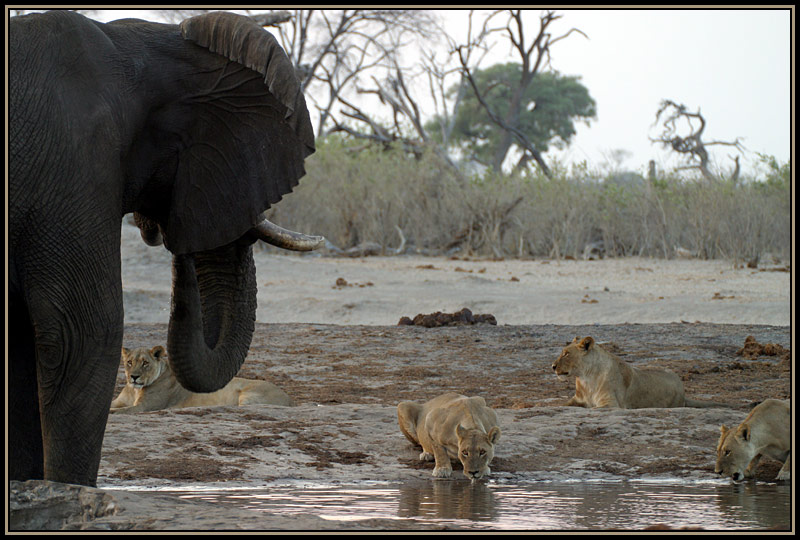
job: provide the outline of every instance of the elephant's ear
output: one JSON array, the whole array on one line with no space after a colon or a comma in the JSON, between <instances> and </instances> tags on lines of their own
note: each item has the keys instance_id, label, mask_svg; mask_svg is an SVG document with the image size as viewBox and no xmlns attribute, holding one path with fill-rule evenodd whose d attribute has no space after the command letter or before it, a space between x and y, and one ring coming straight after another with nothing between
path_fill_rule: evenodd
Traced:
<instances>
[{"instance_id":1,"label":"elephant's ear","mask_svg":"<svg viewBox=\"0 0 800 540\"><path fill-rule=\"evenodd\" d=\"M216 12L184 20L180 25L183 37L231 60L247 67L263 75L265 84L272 95L286 107L285 119L293 129L300 141L306 145L309 155L315 150L313 129L310 122L304 97L295 73L294 67L285 52L272 35L247 17L225 12Z\"/></svg>"},{"instance_id":2,"label":"elephant's ear","mask_svg":"<svg viewBox=\"0 0 800 540\"><path fill-rule=\"evenodd\" d=\"M193 125L186 147L179 156L169 218L164 240L166 246L175 254L208 250L228 243L242 236L259 221L259 215L293 189L305 173L304 159L314 151L314 135L304 97L292 64L274 37L247 17L224 12L216 12L184 20L180 25L182 37L230 61L215 77L207 93L194 96L191 111Z\"/></svg>"}]
</instances>

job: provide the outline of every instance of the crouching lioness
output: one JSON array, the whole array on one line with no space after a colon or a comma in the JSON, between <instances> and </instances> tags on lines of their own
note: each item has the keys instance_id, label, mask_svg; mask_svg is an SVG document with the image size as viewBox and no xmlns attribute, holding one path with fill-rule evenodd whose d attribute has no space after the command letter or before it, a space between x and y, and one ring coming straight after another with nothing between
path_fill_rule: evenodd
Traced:
<instances>
[{"instance_id":1,"label":"crouching lioness","mask_svg":"<svg viewBox=\"0 0 800 540\"><path fill-rule=\"evenodd\" d=\"M791 476L791 412L789 402L775 399L768 399L757 405L737 428L729 429L723 424L720 428L721 434L717 447L717 456L715 472L730 477L735 481L751 478L762 456L766 456L784 463L777 476L776 480L789 480Z\"/></svg>"},{"instance_id":2,"label":"crouching lioness","mask_svg":"<svg viewBox=\"0 0 800 540\"><path fill-rule=\"evenodd\" d=\"M464 475L474 481L490 473L489 464L494 456L494 448L500 435L496 414L481 397L468 397L454 393L447 393L431 400L422 405L408 401L398 404L398 419L401 430L409 441L422 447L421 460L426 461L436 460L432 476L439 477L450 477L452 473L451 460L458 460L462 463Z\"/></svg>"},{"instance_id":3,"label":"crouching lioness","mask_svg":"<svg viewBox=\"0 0 800 540\"><path fill-rule=\"evenodd\" d=\"M121 349L127 383L119 395L111 404L111 413L126 413L188 407L257 404L267 404L293 406L294 402L286 393L270 382L261 380L250 380L237 377L220 390L209 393L195 393L185 389L178 383L168 363L166 351L161 345L151 348Z\"/></svg>"},{"instance_id":4,"label":"crouching lioness","mask_svg":"<svg viewBox=\"0 0 800 540\"><path fill-rule=\"evenodd\" d=\"M589 408L602 407L610 407L630 409L639 408L705 407L731 407L727 404L694 400L685 397L682 381L676 374L668 371L645 369L638 369L629 365L597 344L592 337L577 338L564 349L552 366L556 375L576 376L576 394L567 402L567 406L580 406Z\"/></svg>"}]
</instances>

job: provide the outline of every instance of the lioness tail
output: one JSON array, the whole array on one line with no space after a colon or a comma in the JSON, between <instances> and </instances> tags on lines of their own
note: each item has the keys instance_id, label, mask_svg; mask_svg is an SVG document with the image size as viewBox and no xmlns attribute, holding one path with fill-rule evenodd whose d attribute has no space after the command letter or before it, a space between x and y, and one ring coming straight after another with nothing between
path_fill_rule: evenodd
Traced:
<instances>
[{"instance_id":1,"label":"lioness tail","mask_svg":"<svg viewBox=\"0 0 800 540\"><path fill-rule=\"evenodd\" d=\"M693 400L695 399L685 398L685 407L702 408L737 408L737 406L731 404L709 401Z\"/></svg>"}]
</instances>

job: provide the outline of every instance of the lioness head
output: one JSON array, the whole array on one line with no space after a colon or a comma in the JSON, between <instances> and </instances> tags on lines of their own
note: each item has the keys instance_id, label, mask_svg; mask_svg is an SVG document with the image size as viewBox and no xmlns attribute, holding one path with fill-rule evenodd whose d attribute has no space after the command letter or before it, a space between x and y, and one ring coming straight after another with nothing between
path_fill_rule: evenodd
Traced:
<instances>
[{"instance_id":1,"label":"lioness head","mask_svg":"<svg viewBox=\"0 0 800 540\"><path fill-rule=\"evenodd\" d=\"M486 433L478 429L468 429L459 425L456 431L458 442L458 456L463 468L464 475L473 480L478 479L491 472L489 465L494 455L494 446L500 435L500 429L495 426Z\"/></svg>"},{"instance_id":2,"label":"lioness head","mask_svg":"<svg viewBox=\"0 0 800 540\"><path fill-rule=\"evenodd\" d=\"M558 376L575 374L577 368L581 359L587 355L593 348L595 344L593 337L588 336L584 338L576 337L573 342L565 347L559 357L552 365L554 371Z\"/></svg>"},{"instance_id":3,"label":"lioness head","mask_svg":"<svg viewBox=\"0 0 800 540\"><path fill-rule=\"evenodd\" d=\"M127 382L135 388L139 388L148 386L154 382L168 367L166 350L161 346L156 346L150 349L144 347L132 349L122 348L122 355Z\"/></svg>"},{"instance_id":4,"label":"lioness head","mask_svg":"<svg viewBox=\"0 0 800 540\"><path fill-rule=\"evenodd\" d=\"M715 471L719 474L732 477L734 481L742 481L745 477L745 471L755 454L750 441L750 430L748 424L743 424L735 429L729 429L723 424L720 428L721 433L717 448L717 457Z\"/></svg>"}]
</instances>

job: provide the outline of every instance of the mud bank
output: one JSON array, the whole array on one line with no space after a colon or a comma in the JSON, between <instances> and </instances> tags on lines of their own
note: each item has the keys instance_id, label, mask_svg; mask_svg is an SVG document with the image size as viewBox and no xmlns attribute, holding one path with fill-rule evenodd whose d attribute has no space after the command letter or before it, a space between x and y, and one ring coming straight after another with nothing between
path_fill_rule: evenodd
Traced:
<instances>
[{"instance_id":1,"label":"mud bank","mask_svg":"<svg viewBox=\"0 0 800 540\"><path fill-rule=\"evenodd\" d=\"M250 354L239 376L272 380L297 400L299 407L254 406L186 409L111 416L105 437L98 489L18 484L12 490L12 517L34 529L29 516L53 516L47 528L199 530L365 530L442 528L412 519L331 522L312 515L288 516L230 508L158 494L130 491L125 488L165 488L197 484L226 486L266 486L287 481L348 484L369 481L431 481L432 464L418 462L419 450L406 441L397 427L396 403L408 399L423 401L448 390L482 397L497 410L503 432L492 465L492 479L514 483L577 480L676 479L692 482L712 478L720 424L739 424L751 404L769 397L788 399L792 387L789 363L776 356L739 354L749 335L759 342L791 347L791 328L775 326L679 324L466 326L431 328L404 326L345 326L310 324L258 324ZM630 363L674 370L682 379L689 397L734 403L735 408L690 409L590 410L562 406L574 391L573 383L556 379L550 366L563 345L576 336L592 335ZM125 346L151 346L165 341L166 324L127 324ZM771 481L781 465L766 459L758 469L757 480ZM453 482L462 479L456 464Z\"/></svg>"}]
</instances>

